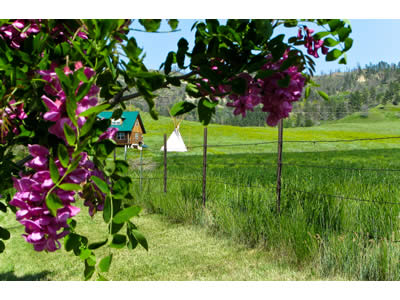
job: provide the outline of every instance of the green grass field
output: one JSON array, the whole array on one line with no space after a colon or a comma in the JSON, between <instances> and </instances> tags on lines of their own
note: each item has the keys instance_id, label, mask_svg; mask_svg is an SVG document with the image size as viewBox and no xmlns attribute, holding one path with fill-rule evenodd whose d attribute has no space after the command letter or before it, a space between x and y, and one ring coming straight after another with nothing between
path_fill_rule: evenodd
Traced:
<instances>
[{"instance_id":1,"label":"green grass field","mask_svg":"<svg viewBox=\"0 0 400 300\"><path fill-rule=\"evenodd\" d=\"M397 107L387 105L384 109L376 108L371 110L367 118L359 115L350 116L338 122L328 122L317 127L285 129L282 180L283 185L282 194L281 215L277 217L275 208L276 164L276 143L253 146L212 147L208 148L207 199L207 210L201 208L202 195L202 148L196 148L186 153L168 153L168 192L165 196L162 191L162 180L149 180L142 184L142 192L136 195L148 210L166 215L172 220L205 226L216 233L222 233L237 241L250 247L258 247L284 254L295 268L312 265L321 276L343 276L350 279L367 280L400 280L399 220L400 206L399 171L379 171L374 169L390 169L400 170L400 140L396 139L334 143L292 143L287 141L305 141L379 138L399 135L400 120L397 115ZM208 131L210 145L249 144L276 140L277 128L239 128L227 126L210 125ZM149 151L144 152L148 165L143 177L162 178L162 157L158 147L162 144L162 127L156 127L148 136ZM187 146L189 137L192 145L202 145L202 129L200 125L185 121L180 129ZM136 172L134 176L139 177L138 168L133 167ZM135 153L131 153L133 162ZM168 118L161 121L168 123Z\"/></svg>"},{"instance_id":2,"label":"green grass field","mask_svg":"<svg viewBox=\"0 0 400 300\"><path fill-rule=\"evenodd\" d=\"M229 145L222 147L208 147L207 208L202 209L202 147L193 148L188 153L168 153L168 193L164 195L162 179L145 179L139 184L139 151L128 149L128 159L135 184L135 204L139 203L147 210L136 222L149 240L149 252L139 249L132 251L115 251L114 261L108 278L112 280L400 280L400 245L396 241L400 240L400 204L386 204L400 202L399 171L357 170L349 169L400 169L400 139L361 141L350 143L284 143L283 150L282 191L281 216L276 214L275 194L276 176L276 143L253 146L228 146L232 144L260 143L277 140L277 128L238 127L210 124L208 128L208 145ZM0 280L82 280L83 266L79 259L64 250L52 254L36 253L19 236L23 229L10 217L0 213L0 223L12 228L13 239L7 242L6 251L0 257ZM337 122L328 122L316 127L284 129L284 141L302 141L375 138L400 135L400 120L397 107L387 105L384 109L376 108L371 110L367 118L355 114ZM164 133L170 134L173 129L173 122L167 117L154 122L146 113L142 115L146 129L145 142L149 147L143 153L143 178L161 178L163 173L161 148ZM201 146L203 141L203 127L199 123L183 121L180 130L187 147ZM83 213L78 216L79 230L95 240L100 239L101 230L92 230L103 226L98 215L93 220ZM123 159L123 149L119 147L117 156ZM318 168L328 165L335 168Z\"/></svg>"}]
</instances>

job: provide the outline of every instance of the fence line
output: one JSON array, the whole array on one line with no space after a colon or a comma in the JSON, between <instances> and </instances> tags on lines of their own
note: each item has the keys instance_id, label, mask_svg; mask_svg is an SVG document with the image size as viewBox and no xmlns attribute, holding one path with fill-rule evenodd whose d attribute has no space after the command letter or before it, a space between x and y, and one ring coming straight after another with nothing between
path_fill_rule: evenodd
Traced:
<instances>
[{"instance_id":1,"label":"fence line","mask_svg":"<svg viewBox=\"0 0 400 300\"><path fill-rule=\"evenodd\" d=\"M366 141L382 140L391 139L400 139L400 136L393 136L389 137L367 138L348 139L326 140L285 140L282 142L287 143L328 143L345 142ZM270 141L255 143L251 143L229 144L216 145L208 144L207 147L217 148L218 147L227 147L248 146L263 145L277 143L280 141L276 140L272 140L274 141ZM190 149L199 148L203 148L203 145L197 145L188 147L186 148Z\"/></svg>"}]
</instances>

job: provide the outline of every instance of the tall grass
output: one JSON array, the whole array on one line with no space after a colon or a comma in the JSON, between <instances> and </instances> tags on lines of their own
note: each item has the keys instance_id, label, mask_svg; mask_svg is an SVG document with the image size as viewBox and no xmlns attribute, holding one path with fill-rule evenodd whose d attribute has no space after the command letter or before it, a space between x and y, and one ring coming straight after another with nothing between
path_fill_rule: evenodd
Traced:
<instances>
[{"instance_id":1,"label":"tall grass","mask_svg":"<svg viewBox=\"0 0 400 300\"><path fill-rule=\"evenodd\" d=\"M400 201L399 172L349 170L344 168L400 168L400 151L396 149L382 150L299 153L285 153L284 162L334 165L337 169L323 169L295 166L284 166L282 177L283 184L280 216L276 212L276 199L275 188L276 172L274 156L269 153L210 155L207 179L207 199L206 208L202 209L201 156L186 156L170 155L168 162L168 192L164 195L162 180L144 180L141 193L138 184L135 188L137 199L150 211L161 213L178 222L184 222L206 226L214 233L227 235L234 239L251 247L261 247L277 253L286 261L300 268L310 264L323 276L341 276L356 280L400 280L400 247L395 241L399 240L399 225L400 205L392 204ZM144 177L162 177L162 168L145 171Z\"/></svg>"}]
</instances>

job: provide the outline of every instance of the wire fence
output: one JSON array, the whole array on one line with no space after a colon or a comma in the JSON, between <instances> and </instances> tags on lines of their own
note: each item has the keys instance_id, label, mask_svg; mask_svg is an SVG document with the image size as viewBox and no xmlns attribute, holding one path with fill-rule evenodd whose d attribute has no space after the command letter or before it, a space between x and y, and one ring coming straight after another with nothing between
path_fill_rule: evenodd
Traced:
<instances>
[{"instance_id":1,"label":"wire fence","mask_svg":"<svg viewBox=\"0 0 400 300\"><path fill-rule=\"evenodd\" d=\"M278 171L282 166L287 167L334 170L361 172L375 172L379 173L400 172L400 169L394 168L363 168L340 166L329 164L325 165L319 164L309 164L277 161L275 162L243 163L233 162L210 162L207 158L207 148L211 148L253 146L282 143L350 143L364 141L374 141L383 140L400 139L400 136L391 136L364 138L342 139L316 140L285 140L281 139L255 143L243 143L223 144L219 145L215 144L208 144L206 138L206 128L205 131L205 139L203 145L199 145L188 147L188 149L201 148L205 149L202 163L181 163L173 160L168 162L169 168L182 168L196 170L203 168L202 177L195 178L166 176L168 173L166 167L168 163L164 161L164 177L152 177L134 178L144 180L163 180L165 188L169 180L175 181L196 183L194 182L203 183L203 196L205 200L207 184L220 184L242 188L253 188L266 190L271 190L270 181L269 185L241 184L237 182L231 182L207 178L207 169L219 167L223 169L235 167L254 167L257 169L270 169L274 166ZM328 193L324 193L314 190L305 190L300 188L287 185L281 185L277 183L277 186L271 189L276 189L277 194L281 190L323 196L343 200L362 202L367 202L382 205L400 205L400 202L392 201L379 201L372 199L366 199ZM164 144L164 157L166 160L167 156L166 138ZM154 165L151 163L142 163L135 166Z\"/></svg>"}]
</instances>

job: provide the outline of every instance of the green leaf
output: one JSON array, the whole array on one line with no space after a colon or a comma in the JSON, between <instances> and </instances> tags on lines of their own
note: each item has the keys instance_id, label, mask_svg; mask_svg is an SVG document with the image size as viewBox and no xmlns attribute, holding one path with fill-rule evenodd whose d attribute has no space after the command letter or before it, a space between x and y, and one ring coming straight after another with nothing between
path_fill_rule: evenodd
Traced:
<instances>
[{"instance_id":1,"label":"green leaf","mask_svg":"<svg viewBox=\"0 0 400 300\"><path fill-rule=\"evenodd\" d=\"M112 261L112 254L111 254L101 259L101 260L99 264L99 269L100 267L101 272L108 272Z\"/></svg>"},{"instance_id":2,"label":"green leaf","mask_svg":"<svg viewBox=\"0 0 400 300\"><path fill-rule=\"evenodd\" d=\"M113 221L117 224L121 224L127 221L133 217L138 215L140 213L141 209L140 207L136 206L131 206L120 211L114 216Z\"/></svg>"},{"instance_id":3,"label":"green leaf","mask_svg":"<svg viewBox=\"0 0 400 300\"><path fill-rule=\"evenodd\" d=\"M76 140L76 134L74 130L66 123L64 123L64 133L68 144L70 145L74 145Z\"/></svg>"},{"instance_id":4,"label":"green leaf","mask_svg":"<svg viewBox=\"0 0 400 300\"><path fill-rule=\"evenodd\" d=\"M347 56L345 52L343 56L339 61L339 64L347 64Z\"/></svg>"},{"instance_id":5,"label":"green leaf","mask_svg":"<svg viewBox=\"0 0 400 300\"><path fill-rule=\"evenodd\" d=\"M0 228L0 239L4 240L8 240L10 237L10 232L7 230L1 227Z\"/></svg>"},{"instance_id":6,"label":"green leaf","mask_svg":"<svg viewBox=\"0 0 400 300\"><path fill-rule=\"evenodd\" d=\"M96 258L93 252L86 260L89 266L95 266L96 264Z\"/></svg>"},{"instance_id":7,"label":"green leaf","mask_svg":"<svg viewBox=\"0 0 400 300\"><path fill-rule=\"evenodd\" d=\"M177 63L179 68L183 69L185 68L184 63L186 53L188 50L189 49L187 40L183 38L181 38L178 42L178 50L176 56Z\"/></svg>"},{"instance_id":8,"label":"green leaf","mask_svg":"<svg viewBox=\"0 0 400 300\"><path fill-rule=\"evenodd\" d=\"M172 116L176 116L181 115L190 111L194 109L197 106L192 103L184 101L180 101L182 102L175 103L171 109L170 112Z\"/></svg>"},{"instance_id":9,"label":"green leaf","mask_svg":"<svg viewBox=\"0 0 400 300\"><path fill-rule=\"evenodd\" d=\"M122 228L124 225L124 223L118 224L113 222L110 224L109 225L110 228L112 223L112 227L111 234L115 234L119 232ZM114 198L113 200L115 200Z\"/></svg>"},{"instance_id":10,"label":"green leaf","mask_svg":"<svg viewBox=\"0 0 400 300\"><path fill-rule=\"evenodd\" d=\"M114 174L121 176L125 176L128 175L129 167L128 163L126 161L120 160L116 160L115 163L115 169Z\"/></svg>"},{"instance_id":11,"label":"green leaf","mask_svg":"<svg viewBox=\"0 0 400 300\"><path fill-rule=\"evenodd\" d=\"M4 204L0 202L0 211L4 212L5 214L7 212L7 208L5 204L4 206Z\"/></svg>"},{"instance_id":12,"label":"green leaf","mask_svg":"<svg viewBox=\"0 0 400 300\"><path fill-rule=\"evenodd\" d=\"M322 45L329 47L333 47L340 43L340 42L335 40L335 39L329 37L324 40L324 44Z\"/></svg>"},{"instance_id":13,"label":"green leaf","mask_svg":"<svg viewBox=\"0 0 400 300\"><path fill-rule=\"evenodd\" d=\"M77 224L77 223L76 221L72 219L68 219L67 222L68 226L73 229L75 229Z\"/></svg>"},{"instance_id":14,"label":"green leaf","mask_svg":"<svg viewBox=\"0 0 400 300\"><path fill-rule=\"evenodd\" d=\"M108 196L107 195L104 204L103 215L103 219L106 224L107 223L110 221L111 217L111 203L112 199Z\"/></svg>"},{"instance_id":15,"label":"green leaf","mask_svg":"<svg viewBox=\"0 0 400 300\"><path fill-rule=\"evenodd\" d=\"M0 253L3 253L5 249L5 245L1 240L0 242Z\"/></svg>"},{"instance_id":16,"label":"green leaf","mask_svg":"<svg viewBox=\"0 0 400 300\"><path fill-rule=\"evenodd\" d=\"M109 108L110 106L110 104L106 103L104 104L98 105L80 113L79 116L84 117L90 116L92 114L97 114Z\"/></svg>"},{"instance_id":17,"label":"green leaf","mask_svg":"<svg viewBox=\"0 0 400 300\"><path fill-rule=\"evenodd\" d=\"M76 97L76 101L78 102L84 98L87 95L91 88L93 83L93 81L91 81L87 83L83 83L79 88L78 93Z\"/></svg>"},{"instance_id":18,"label":"green leaf","mask_svg":"<svg viewBox=\"0 0 400 300\"><path fill-rule=\"evenodd\" d=\"M338 30L339 40L342 42L346 40L352 31L351 28L345 27L343 28L342 28Z\"/></svg>"},{"instance_id":19,"label":"green leaf","mask_svg":"<svg viewBox=\"0 0 400 300\"><path fill-rule=\"evenodd\" d=\"M69 118L74 126L76 127L78 126L77 121L76 115L77 103L72 100L70 99L72 98L67 98L66 101L66 111Z\"/></svg>"},{"instance_id":20,"label":"green leaf","mask_svg":"<svg viewBox=\"0 0 400 300\"><path fill-rule=\"evenodd\" d=\"M60 178L60 175L58 171L58 169L52 157L50 157L49 162L49 167L51 180L52 180L54 184L58 184L57 183Z\"/></svg>"},{"instance_id":21,"label":"green leaf","mask_svg":"<svg viewBox=\"0 0 400 300\"><path fill-rule=\"evenodd\" d=\"M349 38L346 38L345 43L345 49L344 47L343 51L347 51L351 48L353 43L353 39Z\"/></svg>"},{"instance_id":22,"label":"green leaf","mask_svg":"<svg viewBox=\"0 0 400 300\"><path fill-rule=\"evenodd\" d=\"M200 99L200 101L198 103L198 111L199 119L203 125L207 125L210 123L212 116L215 112L215 106L214 108L210 108L205 105L206 99Z\"/></svg>"},{"instance_id":23,"label":"green leaf","mask_svg":"<svg viewBox=\"0 0 400 300\"><path fill-rule=\"evenodd\" d=\"M58 187L62 189L62 190L69 191L78 191L82 189L82 187L78 184L69 183L65 183L58 186Z\"/></svg>"},{"instance_id":24,"label":"green leaf","mask_svg":"<svg viewBox=\"0 0 400 300\"><path fill-rule=\"evenodd\" d=\"M60 199L56 194L52 193L51 193L47 195L45 202L47 207L53 216L56 216L57 212L57 210L63 207L64 207L61 200Z\"/></svg>"},{"instance_id":25,"label":"green leaf","mask_svg":"<svg viewBox=\"0 0 400 300\"><path fill-rule=\"evenodd\" d=\"M65 74L63 69L59 68L55 68L55 71L61 84L64 91L67 95L70 95L71 93L70 91L72 87L72 83L70 78Z\"/></svg>"},{"instance_id":26,"label":"green leaf","mask_svg":"<svg viewBox=\"0 0 400 300\"><path fill-rule=\"evenodd\" d=\"M136 240L138 241L140 245L148 251L148 245L147 241L144 236L141 232L135 229L132 229L131 231Z\"/></svg>"},{"instance_id":27,"label":"green leaf","mask_svg":"<svg viewBox=\"0 0 400 300\"><path fill-rule=\"evenodd\" d=\"M111 154L114 149L115 149L116 145L115 141L108 139L104 140L101 140L103 141L97 143L96 146L96 156L98 157L102 157L104 158Z\"/></svg>"},{"instance_id":28,"label":"green leaf","mask_svg":"<svg viewBox=\"0 0 400 300\"><path fill-rule=\"evenodd\" d=\"M331 34L331 33L327 31L322 31L324 32L319 32L313 35L313 37L315 40L319 40L324 37Z\"/></svg>"},{"instance_id":29,"label":"green leaf","mask_svg":"<svg viewBox=\"0 0 400 300\"><path fill-rule=\"evenodd\" d=\"M65 168L67 168L69 163L70 158L69 157L68 149L61 143L59 145L58 143L58 148L57 150L58 154L58 158L60 161L61 165Z\"/></svg>"},{"instance_id":30,"label":"green leaf","mask_svg":"<svg viewBox=\"0 0 400 300\"><path fill-rule=\"evenodd\" d=\"M91 178L91 179L103 193L108 194L110 191L107 183L100 178L96 176L92 175Z\"/></svg>"},{"instance_id":31,"label":"green leaf","mask_svg":"<svg viewBox=\"0 0 400 300\"><path fill-rule=\"evenodd\" d=\"M119 234L115 234L113 237L112 242L110 245L111 249L112 248L120 249L124 247L126 243L126 236L124 235Z\"/></svg>"},{"instance_id":32,"label":"green leaf","mask_svg":"<svg viewBox=\"0 0 400 300\"><path fill-rule=\"evenodd\" d=\"M68 252L72 250L77 249L79 248L81 244L80 240L80 236L74 233L69 233L64 239L64 246L66 251Z\"/></svg>"},{"instance_id":33,"label":"green leaf","mask_svg":"<svg viewBox=\"0 0 400 300\"><path fill-rule=\"evenodd\" d=\"M123 199L124 199L129 192L130 190L130 184L132 183L132 179L128 176L124 177L122 177L115 181L113 185L113 194L114 198Z\"/></svg>"},{"instance_id":34,"label":"green leaf","mask_svg":"<svg viewBox=\"0 0 400 300\"><path fill-rule=\"evenodd\" d=\"M324 92L319 90L317 91L318 93L324 100L329 101L329 96Z\"/></svg>"},{"instance_id":35,"label":"green leaf","mask_svg":"<svg viewBox=\"0 0 400 300\"><path fill-rule=\"evenodd\" d=\"M169 52L166 59L164 63L164 72L167 76L171 71L171 68L172 64L176 62L176 56L175 52L171 51L172 52Z\"/></svg>"},{"instance_id":36,"label":"green leaf","mask_svg":"<svg viewBox=\"0 0 400 300\"><path fill-rule=\"evenodd\" d=\"M159 28L161 23L161 19L140 19L139 22L146 30L146 31L151 32L156 32Z\"/></svg>"},{"instance_id":37,"label":"green leaf","mask_svg":"<svg viewBox=\"0 0 400 300\"><path fill-rule=\"evenodd\" d=\"M83 260L87 260L85 259L89 258L92 253L92 251L87 248L83 248L80 250L80 254L79 257Z\"/></svg>"},{"instance_id":38,"label":"green leaf","mask_svg":"<svg viewBox=\"0 0 400 300\"><path fill-rule=\"evenodd\" d=\"M171 30L176 30L177 26L178 28L179 21L176 19L169 19L168 21L169 27L170 25Z\"/></svg>"},{"instance_id":39,"label":"green leaf","mask_svg":"<svg viewBox=\"0 0 400 300\"><path fill-rule=\"evenodd\" d=\"M342 54L342 52L341 51L337 49L334 49L329 52L328 53L326 56L326 61L333 61L340 57Z\"/></svg>"},{"instance_id":40,"label":"green leaf","mask_svg":"<svg viewBox=\"0 0 400 300\"><path fill-rule=\"evenodd\" d=\"M309 99L308 98L310 94L310 86L307 86L305 89L305 99Z\"/></svg>"},{"instance_id":41,"label":"green leaf","mask_svg":"<svg viewBox=\"0 0 400 300\"><path fill-rule=\"evenodd\" d=\"M298 23L299 22L295 19L286 19L284 22L284 26L287 27L296 27Z\"/></svg>"},{"instance_id":42,"label":"green leaf","mask_svg":"<svg viewBox=\"0 0 400 300\"><path fill-rule=\"evenodd\" d=\"M93 125L96 120L97 116L98 115L94 114L90 116L89 116L86 121L85 123L80 130L81 137L85 136L87 133L91 132Z\"/></svg>"},{"instance_id":43,"label":"green leaf","mask_svg":"<svg viewBox=\"0 0 400 300\"><path fill-rule=\"evenodd\" d=\"M337 19L332 19L334 20L330 20L328 23L329 26L331 31L332 32L337 31L335 30L342 26L343 26L344 23L341 20Z\"/></svg>"},{"instance_id":44,"label":"green leaf","mask_svg":"<svg viewBox=\"0 0 400 300\"><path fill-rule=\"evenodd\" d=\"M97 249L105 245L108 241L108 239L105 240L100 242L96 242L89 245L88 248L88 249L93 250Z\"/></svg>"},{"instance_id":45,"label":"green leaf","mask_svg":"<svg viewBox=\"0 0 400 300\"><path fill-rule=\"evenodd\" d=\"M87 261L88 260L85 260L85 264L84 275L85 281L90 280L93 275L95 271L95 267L94 266L90 266Z\"/></svg>"},{"instance_id":46,"label":"green leaf","mask_svg":"<svg viewBox=\"0 0 400 300\"><path fill-rule=\"evenodd\" d=\"M119 109L114 110L112 114L111 119L117 120L115 119L120 119L123 113L123 110L121 108L117 108Z\"/></svg>"},{"instance_id":47,"label":"green leaf","mask_svg":"<svg viewBox=\"0 0 400 300\"><path fill-rule=\"evenodd\" d=\"M197 98L199 94L199 90L198 90L197 86L191 83L188 83L186 86L185 90L188 95L193 97Z\"/></svg>"}]
</instances>

